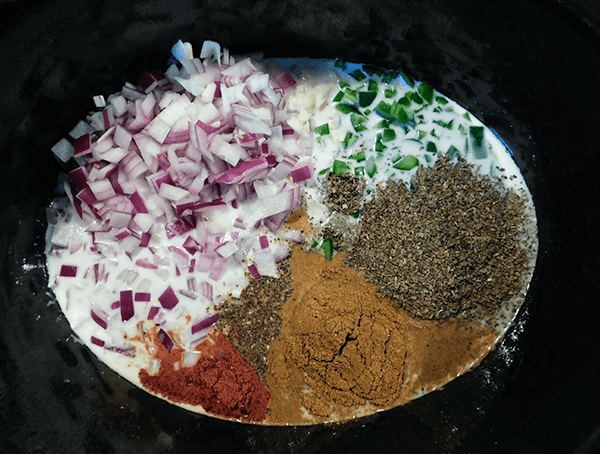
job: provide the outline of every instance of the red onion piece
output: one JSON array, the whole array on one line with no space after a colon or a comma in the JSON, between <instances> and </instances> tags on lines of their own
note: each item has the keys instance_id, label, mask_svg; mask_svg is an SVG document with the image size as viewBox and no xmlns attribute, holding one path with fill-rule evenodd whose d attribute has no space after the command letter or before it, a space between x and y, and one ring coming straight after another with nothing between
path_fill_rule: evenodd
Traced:
<instances>
[{"instance_id":1,"label":"red onion piece","mask_svg":"<svg viewBox=\"0 0 600 454\"><path fill-rule=\"evenodd\" d=\"M104 347L105 345L105 341L97 338L95 336L91 336L91 343L100 347Z\"/></svg>"},{"instance_id":2,"label":"red onion piece","mask_svg":"<svg viewBox=\"0 0 600 454\"><path fill-rule=\"evenodd\" d=\"M248 264L248 269L255 279L258 280L262 277L257 268L255 264L250 264L249 266Z\"/></svg>"},{"instance_id":3,"label":"red onion piece","mask_svg":"<svg viewBox=\"0 0 600 454\"><path fill-rule=\"evenodd\" d=\"M217 180L219 182L230 184L240 183L252 180L257 175L268 168L268 164L266 158L261 156L262 157L255 158L242 162L232 169L220 176Z\"/></svg>"},{"instance_id":4,"label":"red onion piece","mask_svg":"<svg viewBox=\"0 0 600 454\"><path fill-rule=\"evenodd\" d=\"M154 306L150 308L148 313L147 320L153 320L158 313L159 311L159 307L155 306Z\"/></svg>"},{"instance_id":5,"label":"red onion piece","mask_svg":"<svg viewBox=\"0 0 600 454\"><path fill-rule=\"evenodd\" d=\"M214 314L205 319L202 320L192 325L191 330L192 335L196 334L198 332L208 328L217 322L219 316L218 314Z\"/></svg>"},{"instance_id":6,"label":"red onion piece","mask_svg":"<svg viewBox=\"0 0 600 454\"><path fill-rule=\"evenodd\" d=\"M147 292L136 292L134 298L135 301L138 302L150 302L151 300L151 293Z\"/></svg>"},{"instance_id":7,"label":"red onion piece","mask_svg":"<svg viewBox=\"0 0 600 454\"><path fill-rule=\"evenodd\" d=\"M173 348L174 344L173 341L167 333L161 328L158 332L157 335L159 339L160 339L167 350L170 353Z\"/></svg>"},{"instance_id":8,"label":"red onion piece","mask_svg":"<svg viewBox=\"0 0 600 454\"><path fill-rule=\"evenodd\" d=\"M130 319L134 316L134 308L133 293L130 289L126 291L120 291L120 307L121 317L122 321L126 321Z\"/></svg>"},{"instance_id":9,"label":"red onion piece","mask_svg":"<svg viewBox=\"0 0 600 454\"><path fill-rule=\"evenodd\" d=\"M101 327L106 330L108 326L108 315L102 309L95 307L91 306L93 307L90 310L90 314L92 319Z\"/></svg>"},{"instance_id":10,"label":"red onion piece","mask_svg":"<svg viewBox=\"0 0 600 454\"><path fill-rule=\"evenodd\" d=\"M269 247L269 241L267 236L265 235L263 235L259 237L260 248L264 249Z\"/></svg>"},{"instance_id":11,"label":"red onion piece","mask_svg":"<svg viewBox=\"0 0 600 454\"><path fill-rule=\"evenodd\" d=\"M295 169L291 171L292 180L295 184L296 183L310 179L312 176L311 166L308 164L296 169Z\"/></svg>"},{"instance_id":12,"label":"red onion piece","mask_svg":"<svg viewBox=\"0 0 600 454\"><path fill-rule=\"evenodd\" d=\"M169 286L158 299L163 308L170 310L174 308L179 302L178 298L172 288Z\"/></svg>"},{"instance_id":13,"label":"red onion piece","mask_svg":"<svg viewBox=\"0 0 600 454\"><path fill-rule=\"evenodd\" d=\"M77 273L77 266L66 265L62 265L61 268L59 275L63 277L76 277Z\"/></svg>"}]
</instances>

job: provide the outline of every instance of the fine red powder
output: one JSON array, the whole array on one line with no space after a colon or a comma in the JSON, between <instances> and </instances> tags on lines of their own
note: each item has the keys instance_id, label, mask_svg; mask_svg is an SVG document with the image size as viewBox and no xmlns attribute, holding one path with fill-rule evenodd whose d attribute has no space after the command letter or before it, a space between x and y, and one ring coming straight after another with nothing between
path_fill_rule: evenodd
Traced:
<instances>
[{"instance_id":1,"label":"fine red powder","mask_svg":"<svg viewBox=\"0 0 600 454\"><path fill-rule=\"evenodd\" d=\"M152 392L163 396L173 402L202 406L208 413L249 422L263 422L266 418L267 408L270 402L270 393L263 384L255 371L234 348L230 340L221 333L214 333L195 349L202 351L194 366L175 368L175 363L183 359L183 349L177 346L169 353L158 338L154 335L154 345L157 351L156 358L161 360L159 372L154 376L149 375L146 369L142 369L139 374L140 382Z\"/></svg>"}]
</instances>

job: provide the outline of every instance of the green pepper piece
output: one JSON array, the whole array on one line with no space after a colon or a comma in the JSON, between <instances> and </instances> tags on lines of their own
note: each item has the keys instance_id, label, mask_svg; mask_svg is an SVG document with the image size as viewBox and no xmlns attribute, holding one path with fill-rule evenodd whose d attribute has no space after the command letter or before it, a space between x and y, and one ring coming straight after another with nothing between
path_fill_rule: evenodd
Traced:
<instances>
[{"instance_id":1,"label":"green pepper piece","mask_svg":"<svg viewBox=\"0 0 600 454\"><path fill-rule=\"evenodd\" d=\"M344 148L347 148L353 144L358 138L359 137L355 135L350 132L347 132L345 137L342 142Z\"/></svg>"},{"instance_id":2,"label":"green pepper piece","mask_svg":"<svg viewBox=\"0 0 600 454\"><path fill-rule=\"evenodd\" d=\"M344 173L348 172L352 169L351 168L346 162L339 160L334 160L333 167L332 171L334 175L340 175Z\"/></svg>"},{"instance_id":3,"label":"green pepper piece","mask_svg":"<svg viewBox=\"0 0 600 454\"><path fill-rule=\"evenodd\" d=\"M447 151L446 153L452 158L460 151L454 146L452 144Z\"/></svg>"},{"instance_id":4,"label":"green pepper piece","mask_svg":"<svg viewBox=\"0 0 600 454\"><path fill-rule=\"evenodd\" d=\"M353 107L343 103L339 103L335 105L335 108L339 111L344 114L348 114L356 111Z\"/></svg>"},{"instance_id":5,"label":"green pepper piece","mask_svg":"<svg viewBox=\"0 0 600 454\"><path fill-rule=\"evenodd\" d=\"M351 123L355 131L358 132L363 131L368 129L366 125L365 124L367 120L367 118L359 113L353 112L351 114Z\"/></svg>"},{"instance_id":6,"label":"green pepper piece","mask_svg":"<svg viewBox=\"0 0 600 454\"><path fill-rule=\"evenodd\" d=\"M332 239L328 239L324 240L321 246L324 252L325 259L328 260L332 260L333 252L333 243Z\"/></svg>"},{"instance_id":7,"label":"green pepper piece","mask_svg":"<svg viewBox=\"0 0 600 454\"><path fill-rule=\"evenodd\" d=\"M315 133L319 134L320 135L328 135L330 132L328 123L325 123L321 125L316 127L315 128Z\"/></svg>"},{"instance_id":8,"label":"green pepper piece","mask_svg":"<svg viewBox=\"0 0 600 454\"><path fill-rule=\"evenodd\" d=\"M370 178L374 178L373 177L377 171L377 167L375 161L371 156L366 162L365 170L366 170L367 174Z\"/></svg>"},{"instance_id":9,"label":"green pepper piece","mask_svg":"<svg viewBox=\"0 0 600 454\"><path fill-rule=\"evenodd\" d=\"M437 148L435 143L430 141L427 143L426 150L428 152L437 153Z\"/></svg>"},{"instance_id":10,"label":"green pepper piece","mask_svg":"<svg viewBox=\"0 0 600 454\"><path fill-rule=\"evenodd\" d=\"M381 141L384 142L388 142L395 139L396 137L396 133L393 129L387 128L388 129L384 129L382 134Z\"/></svg>"},{"instance_id":11,"label":"green pepper piece","mask_svg":"<svg viewBox=\"0 0 600 454\"><path fill-rule=\"evenodd\" d=\"M412 155L408 155L394 165L393 167L400 170L404 170L407 171L412 169L418 166L419 162L418 158Z\"/></svg>"},{"instance_id":12,"label":"green pepper piece","mask_svg":"<svg viewBox=\"0 0 600 454\"><path fill-rule=\"evenodd\" d=\"M481 126L470 126L469 131L470 142L469 147L473 152L476 159L483 159L487 158L488 154L486 146L486 142L484 136L484 128Z\"/></svg>"},{"instance_id":13,"label":"green pepper piece","mask_svg":"<svg viewBox=\"0 0 600 454\"><path fill-rule=\"evenodd\" d=\"M362 92L358 92L358 103L360 107L367 107L373 102L377 95L377 92L373 91L360 91Z\"/></svg>"},{"instance_id":14,"label":"green pepper piece","mask_svg":"<svg viewBox=\"0 0 600 454\"><path fill-rule=\"evenodd\" d=\"M412 88L415 84L413 79L407 74L402 70L401 69L396 72L402 77L402 78L408 86Z\"/></svg>"},{"instance_id":15,"label":"green pepper piece","mask_svg":"<svg viewBox=\"0 0 600 454\"><path fill-rule=\"evenodd\" d=\"M363 150L362 150L358 152L353 156L351 157L354 159L358 162L362 162L362 161L366 160L366 152Z\"/></svg>"},{"instance_id":16,"label":"green pepper piece","mask_svg":"<svg viewBox=\"0 0 600 454\"><path fill-rule=\"evenodd\" d=\"M364 72L359 69L357 69L348 74L355 79L355 80L360 81L364 80L367 77Z\"/></svg>"},{"instance_id":17,"label":"green pepper piece","mask_svg":"<svg viewBox=\"0 0 600 454\"><path fill-rule=\"evenodd\" d=\"M424 82L420 84L418 88L418 92L423 99L429 103L433 102L434 95L434 91L432 87L426 82Z\"/></svg>"}]
</instances>

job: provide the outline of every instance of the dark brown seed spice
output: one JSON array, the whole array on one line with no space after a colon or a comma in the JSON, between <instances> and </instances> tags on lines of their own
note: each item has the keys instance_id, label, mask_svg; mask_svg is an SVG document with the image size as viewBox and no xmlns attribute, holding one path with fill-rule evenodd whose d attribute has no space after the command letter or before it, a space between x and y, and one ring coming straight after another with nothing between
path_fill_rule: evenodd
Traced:
<instances>
[{"instance_id":1,"label":"dark brown seed spice","mask_svg":"<svg viewBox=\"0 0 600 454\"><path fill-rule=\"evenodd\" d=\"M499 181L478 175L463 159L456 162L445 158L437 161L432 168L420 168L413 179L414 193L403 183L390 180L385 187L377 190L374 198L365 204L358 227L357 240L347 252L344 262L364 275L366 281L375 285L396 303L414 316L426 319L442 319L472 310L492 315L517 292L528 262L528 256L522 240L525 215L525 202L515 192L504 189Z\"/></svg>"},{"instance_id":2,"label":"dark brown seed spice","mask_svg":"<svg viewBox=\"0 0 600 454\"><path fill-rule=\"evenodd\" d=\"M332 210L344 214L352 214L357 212L361 207L361 203L365 186L364 179L352 175L348 173L337 175L330 172L326 174L326 187L328 196L327 201L327 205Z\"/></svg>"},{"instance_id":3,"label":"dark brown seed spice","mask_svg":"<svg viewBox=\"0 0 600 454\"><path fill-rule=\"evenodd\" d=\"M227 335L236 349L249 364L254 367L258 374L263 380L267 369L267 360L269 344L278 336L282 320L279 312L291 293L291 274L287 260L279 264L278 268L279 278L264 276L259 280L250 277L250 283L243 291L239 299L231 299L224 302L219 308L219 318L214 328Z\"/></svg>"}]
</instances>

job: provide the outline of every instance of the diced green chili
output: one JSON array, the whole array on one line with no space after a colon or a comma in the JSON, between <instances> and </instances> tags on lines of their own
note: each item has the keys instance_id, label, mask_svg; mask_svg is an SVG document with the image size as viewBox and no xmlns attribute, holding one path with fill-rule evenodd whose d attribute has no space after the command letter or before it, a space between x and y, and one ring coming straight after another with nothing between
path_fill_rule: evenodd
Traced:
<instances>
[{"instance_id":1,"label":"diced green chili","mask_svg":"<svg viewBox=\"0 0 600 454\"><path fill-rule=\"evenodd\" d=\"M373 91L360 91L362 92L358 92L358 103L360 107L367 107L373 102L377 95L377 92Z\"/></svg>"},{"instance_id":2,"label":"diced green chili","mask_svg":"<svg viewBox=\"0 0 600 454\"><path fill-rule=\"evenodd\" d=\"M368 176L371 178L374 176L377 171L377 167L375 161L371 156L366 162L365 170L366 170Z\"/></svg>"},{"instance_id":3,"label":"diced green chili","mask_svg":"<svg viewBox=\"0 0 600 454\"><path fill-rule=\"evenodd\" d=\"M433 102L434 95L434 91L432 87L426 82L424 82L420 84L418 88L418 92L423 99L429 103Z\"/></svg>"},{"instance_id":4,"label":"diced green chili","mask_svg":"<svg viewBox=\"0 0 600 454\"><path fill-rule=\"evenodd\" d=\"M347 148L353 144L358 138L359 137L355 135L350 132L347 132L345 137L342 142L344 148Z\"/></svg>"},{"instance_id":5,"label":"diced green chili","mask_svg":"<svg viewBox=\"0 0 600 454\"><path fill-rule=\"evenodd\" d=\"M418 158L412 155L408 155L394 165L393 167L400 170L404 170L407 171L412 169L418 166L419 162Z\"/></svg>"},{"instance_id":6,"label":"diced green chili","mask_svg":"<svg viewBox=\"0 0 600 454\"><path fill-rule=\"evenodd\" d=\"M384 142L388 142L395 139L396 137L396 133L393 129L389 128L385 129L384 129L382 134L381 141Z\"/></svg>"},{"instance_id":7,"label":"diced green chili","mask_svg":"<svg viewBox=\"0 0 600 454\"><path fill-rule=\"evenodd\" d=\"M451 145L447 151L446 153L451 157L454 157L459 151L455 146Z\"/></svg>"},{"instance_id":8,"label":"diced green chili","mask_svg":"<svg viewBox=\"0 0 600 454\"><path fill-rule=\"evenodd\" d=\"M401 69L397 71L398 73L410 88L414 87L415 84L413 79L407 74L402 70Z\"/></svg>"},{"instance_id":9,"label":"diced green chili","mask_svg":"<svg viewBox=\"0 0 600 454\"><path fill-rule=\"evenodd\" d=\"M352 169L351 168L346 162L339 160L334 160L332 171L333 175L340 175L344 173L348 172Z\"/></svg>"},{"instance_id":10,"label":"diced green chili","mask_svg":"<svg viewBox=\"0 0 600 454\"><path fill-rule=\"evenodd\" d=\"M437 153L437 147L435 143L430 141L427 143L426 150L428 152Z\"/></svg>"},{"instance_id":11,"label":"diced green chili","mask_svg":"<svg viewBox=\"0 0 600 454\"><path fill-rule=\"evenodd\" d=\"M368 129L366 125L365 124L367 120L367 118L359 113L353 112L351 114L351 123L355 131L358 132L363 131Z\"/></svg>"},{"instance_id":12,"label":"diced green chili","mask_svg":"<svg viewBox=\"0 0 600 454\"><path fill-rule=\"evenodd\" d=\"M332 260L333 252L333 243L332 239L328 239L324 240L321 246L324 252L325 259L328 260Z\"/></svg>"},{"instance_id":13,"label":"diced green chili","mask_svg":"<svg viewBox=\"0 0 600 454\"><path fill-rule=\"evenodd\" d=\"M320 135L326 135L330 133L329 126L329 124L327 123L322 124L322 125L315 127L315 133L319 134Z\"/></svg>"},{"instance_id":14,"label":"diced green chili","mask_svg":"<svg viewBox=\"0 0 600 454\"><path fill-rule=\"evenodd\" d=\"M361 162L365 160L366 160L366 152L363 150L359 150L355 155L351 156L351 158L356 160L357 162Z\"/></svg>"},{"instance_id":15,"label":"diced green chili","mask_svg":"<svg viewBox=\"0 0 600 454\"><path fill-rule=\"evenodd\" d=\"M356 109L353 107L343 103L339 103L335 105L335 108L339 111L344 114L348 114L354 112L356 112Z\"/></svg>"},{"instance_id":16,"label":"diced green chili","mask_svg":"<svg viewBox=\"0 0 600 454\"><path fill-rule=\"evenodd\" d=\"M469 130L470 142L470 148L473 152L476 159L483 159L487 158L488 154L484 137L484 130L483 126L470 126Z\"/></svg>"},{"instance_id":17,"label":"diced green chili","mask_svg":"<svg viewBox=\"0 0 600 454\"><path fill-rule=\"evenodd\" d=\"M407 92L406 97L417 104L423 104L423 99L418 93L410 91L411 92Z\"/></svg>"},{"instance_id":18,"label":"diced green chili","mask_svg":"<svg viewBox=\"0 0 600 454\"><path fill-rule=\"evenodd\" d=\"M445 98L441 96L436 96L435 100L440 104L444 105L448 104L448 100Z\"/></svg>"},{"instance_id":19,"label":"diced green chili","mask_svg":"<svg viewBox=\"0 0 600 454\"><path fill-rule=\"evenodd\" d=\"M364 80L367 77L364 72L359 69L357 69L348 74L355 79L355 80L360 81Z\"/></svg>"}]
</instances>

